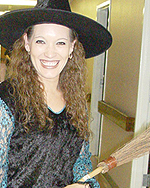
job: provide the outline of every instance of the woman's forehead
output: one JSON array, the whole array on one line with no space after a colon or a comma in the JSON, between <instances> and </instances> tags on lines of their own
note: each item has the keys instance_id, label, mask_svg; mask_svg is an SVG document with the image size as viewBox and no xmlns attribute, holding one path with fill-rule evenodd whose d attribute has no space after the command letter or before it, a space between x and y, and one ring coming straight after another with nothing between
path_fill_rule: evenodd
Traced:
<instances>
[{"instance_id":1,"label":"woman's forehead","mask_svg":"<svg viewBox=\"0 0 150 188\"><path fill-rule=\"evenodd\" d=\"M57 35L69 37L69 33L70 29L67 27L61 25L49 23L45 24L41 24L35 25L33 31L34 35L42 35L42 34L46 35L55 36Z\"/></svg>"}]
</instances>

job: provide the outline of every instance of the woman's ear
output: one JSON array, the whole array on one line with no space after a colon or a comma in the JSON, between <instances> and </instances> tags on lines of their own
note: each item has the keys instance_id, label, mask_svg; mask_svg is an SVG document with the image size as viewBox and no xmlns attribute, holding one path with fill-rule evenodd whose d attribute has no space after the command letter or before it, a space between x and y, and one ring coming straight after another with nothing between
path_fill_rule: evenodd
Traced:
<instances>
[{"instance_id":1,"label":"woman's ear","mask_svg":"<svg viewBox=\"0 0 150 188\"><path fill-rule=\"evenodd\" d=\"M30 48L28 39L27 34L26 32L23 36L25 43L25 50L28 52L30 52Z\"/></svg>"},{"instance_id":2,"label":"woman's ear","mask_svg":"<svg viewBox=\"0 0 150 188\"><path fill-rule=\"evenodd\" d=\"M73 52L76 41L75 39L71 44L70 53L71 55Z\"/></svg>"}]
</instances>

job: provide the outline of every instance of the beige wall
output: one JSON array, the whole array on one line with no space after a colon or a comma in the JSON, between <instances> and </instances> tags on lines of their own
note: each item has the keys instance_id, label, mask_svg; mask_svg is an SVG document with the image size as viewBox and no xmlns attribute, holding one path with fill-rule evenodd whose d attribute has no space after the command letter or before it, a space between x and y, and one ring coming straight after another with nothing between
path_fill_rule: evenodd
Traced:
<instances>
[{"instance_id":1,"label":"beige wall","mask_svg":"<svg viewBox=\"0 0 150 188\"><path fill-rule=\"evenodd\" d=\"M144 0L135 0L137 1L131 0L112 0L111 15L110 29L113 36L113 44L109 52L109 57L107 73L106 96L105 100L113 105L118 108L125 113L130 116L135 116L136 105L137 95L139 64L140 59L141 41L142 34L143 14L143 8Z\"/></svg>"},{"instance_id":2,"label":"beige wall","mask_svg":"<svg viewBox=\"0 0 150 188\"><path fill-rule=\"evenodd\" d=\"M136 111L137 94L138 88L139 68L140 60L141 42L142 34L143 18L143 14L144 0L112 0L111 8L110 31L113 37L113 44L109 51L108 56L108 61L106 81L106 86L105 101L118 109L129 116L135 117ZM109 119L104 118L102 139L101 154L101 159L107 158L114 150L132 138L133 133L129 133L120 128L115 124L108 120ZM106 1L103 0L73 0L71 4L72 10L85 15L96 20L96 6ZM130 188L130 181L131 165L130 163L114 169L110 173L111 176L119 186L121 188ZM88 60L87 64L89 72L89 77L87 81L88 85L88 90L92 91L93 60L93 59Z\"/></svg>"},{"instance_id":3,"label":"beige wall","mask_svg":"<svg viewBox=\"0 0 150 188\"><path fill-rule=\"evenodd\" d=\"M91 18L95 20L96 20L96 6L100 4L102 2L104 2L104 0L103 1L95 0L73 0L71 4L71 7L72 11L86 16ZM92 85L93 69L93 58L91 58L87 60L88 73L87 84L87 92L91 93L92 91Z\"/></svg>"},{"instance_id":4,"label":"beige wall","mask_svg":"<svg viewBox=\"0 0 150 188\"><path fill-rule=\"evenodd\" d=\"M129 116L135 117L136 109L138 86L139 72L140 58L141 44L143 20L143 14L144 0L112 0L110 29L113 36L113 44L109 52L107 74L105 101L115 107ZM119 145L121 145L131 138L132 134L126 132L117 127L106 119L104 119L103 133L102 156L108 154L114 149L118 148ZM111 177L116 181L120 188L130 188L130 183L131 165L130 163L115 169L110 172ZM115 142L111 142L112 139Z\"/></svg>"}]
</instances>

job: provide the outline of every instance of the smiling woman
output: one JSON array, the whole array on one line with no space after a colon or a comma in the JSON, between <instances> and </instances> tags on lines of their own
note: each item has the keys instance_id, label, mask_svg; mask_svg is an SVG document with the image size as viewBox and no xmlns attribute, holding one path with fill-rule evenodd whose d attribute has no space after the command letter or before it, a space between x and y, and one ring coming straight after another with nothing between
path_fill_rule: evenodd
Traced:
<instances>
[{"instance_id":1,"label":"smiling woman","mask_svg":"<svg viewBox=\"0 0 150 188\"><path fill-rule=\"evenodd\" d=\"M71 53L73 52L75 41L70 41L70 29L64 26L59 25L55 24L40 24L35 26L32 28L32 35L29 39L26 33L24 36L25 44L25 48L28 53L30 52L30 54L31 60L39 76L43 83L49 79L55 79L58 83L59 75L65 66Z\"/></svg>"},{"instance_id":2,"label":"smiling woman","mask_svg":"<svg viewBox=\"0 0 150 188\"><path fill-rule=\"evenodd\" d=\"M87 114L86 97L84 88L86 75L85 58L92 57L99 54L108 49L111 44L111 34L96 22L88 18L71 12L69 4L67 0L63 0L60 5L60 0L47 1L39 0L35 8L31 9L25 9L8 13L0 17L0 43L6 48L11 49L11 60L9 68L9 79L0 84L0 151L0 183L0 187L4 188L9 187L38 187L36 188L47 187L61 188L65 187L70 188L99 187L98 182L93 178L84 183L80 183L77 181L93 169L90 159L89 144L88 140L90 135L90 131L87 125L88 118ZM4 23L10 23L9 26Z\"/></svg>"}]
</instances>

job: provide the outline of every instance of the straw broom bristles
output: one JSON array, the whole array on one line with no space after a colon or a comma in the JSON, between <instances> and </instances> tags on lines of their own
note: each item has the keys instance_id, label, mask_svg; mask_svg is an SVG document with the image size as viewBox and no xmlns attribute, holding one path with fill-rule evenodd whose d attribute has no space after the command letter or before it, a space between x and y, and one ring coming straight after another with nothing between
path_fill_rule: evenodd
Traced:
<instances>
[{"instance_id":1,"label":"straw broom bristles","mask_svg":"<svg viewBox=\"0 0 150 188\"><path fill-rule=\"evenodd\" d=\"M85 176L81 179L78 181L86 181L86 180L91 178L102 172L102 173L106 173L107 172L113 168L117 166L119 166L129 162L136 158L137 158L145 154L150 151L150 127L145 130L145 131L134 138L125 144L125 145L118 149L113 153L112 153L108 159L103 161L98 164L98 168L97 168L93 171Z\"/></svg>"},{"instance_id":2,"label":"straw broom bristles","mask_svg":"<svg viewBox=\"0 0 150 188\"><path fill-rule=\"evenodd\" d=\"M136 158L137 158L145 154L145 153L150 151L150 127L143 132L143 133L138 136L134 138L126 144L121 148L112 154L111 156L115 157L117 161L117 166L119 166L121 165L129 162Z\"/></svg>"}]
</instances>

